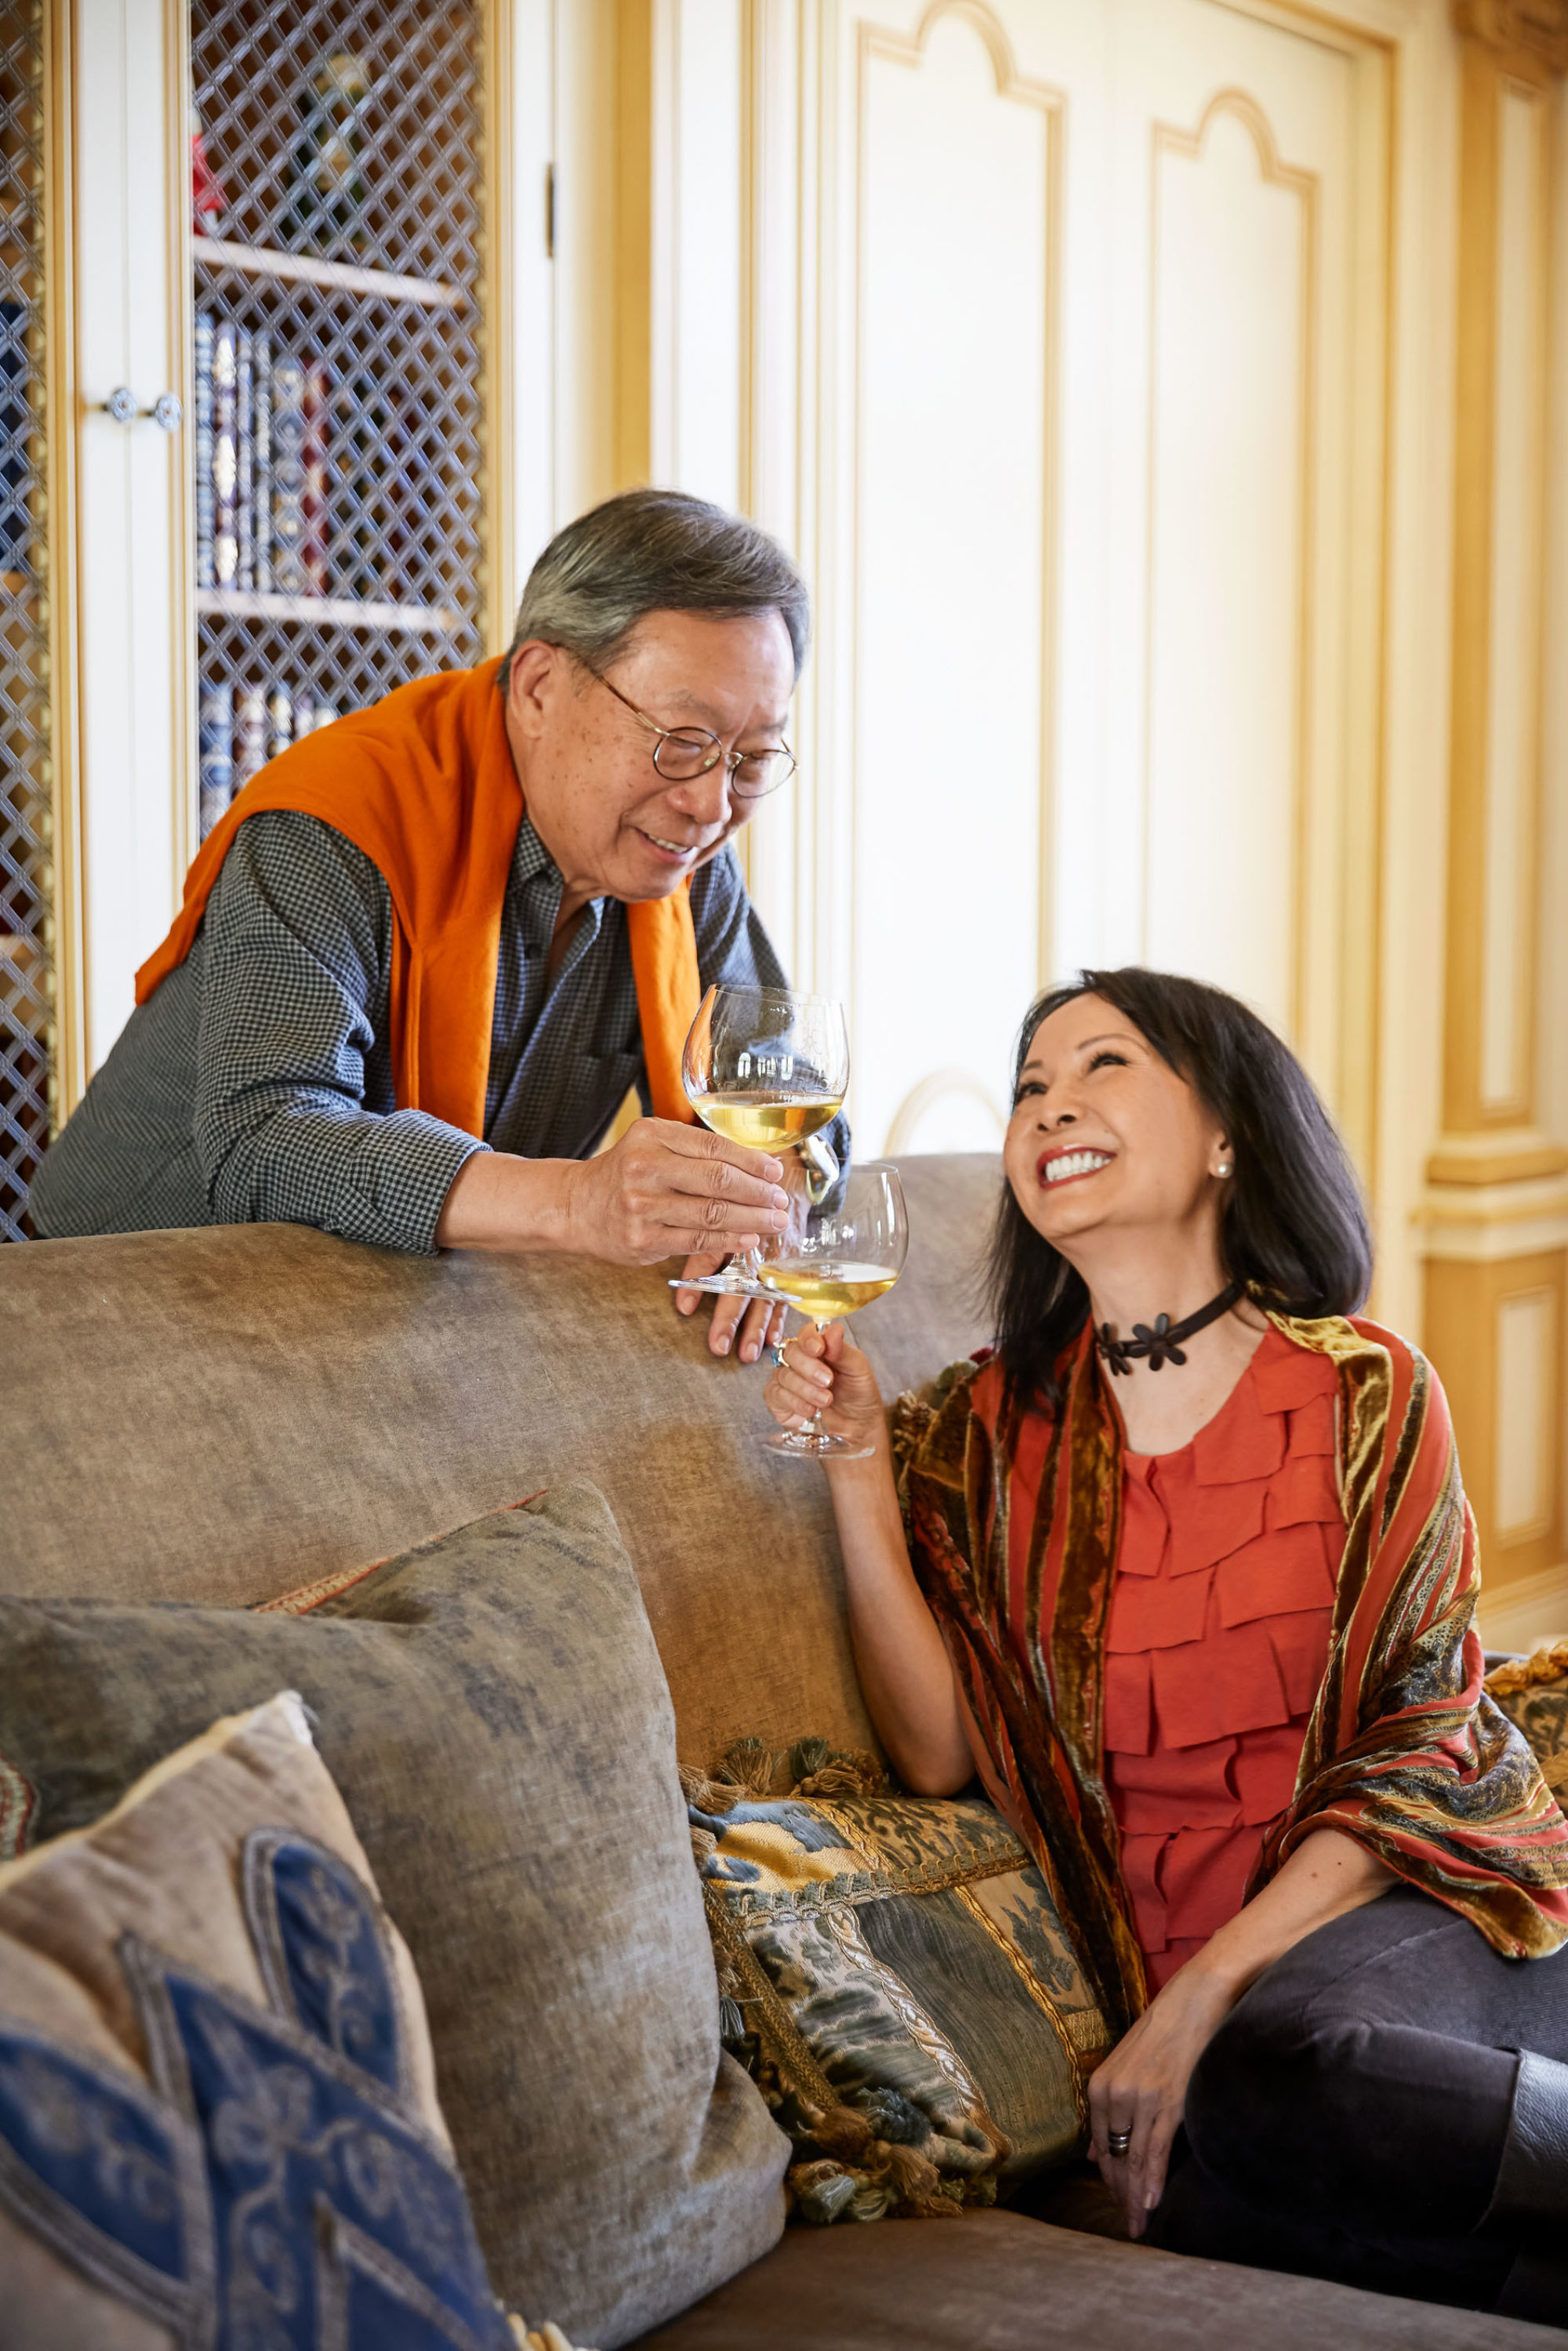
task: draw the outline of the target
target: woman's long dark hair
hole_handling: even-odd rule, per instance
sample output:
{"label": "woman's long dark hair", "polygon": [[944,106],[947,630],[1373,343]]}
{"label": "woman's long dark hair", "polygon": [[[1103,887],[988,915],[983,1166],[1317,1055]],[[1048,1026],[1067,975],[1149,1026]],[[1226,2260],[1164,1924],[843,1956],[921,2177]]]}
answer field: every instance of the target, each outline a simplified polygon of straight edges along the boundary
{"label": "woman's long dark hair", "polygon": [[[1258,1016],[1229,994],[1184,977],[1131,966],[1118,970],[1083,970],[1076,984],[1053,988],[1037,1000],[1021,1026],[1015,1061],[1015,1089],[1036,1033],[1045,1019],[1079,995],[1093,994],[1123,1015],[1219,1121],[1233,1149],[1234,1168],[1221,1217],[1219,1249],[1227,1277],[1246,1281],[1262,1304],[1306,1318],[1353,1312],[1364,1301],[1373,1272],[1371,1235],[1358,1185],[1336,1131],[1308,1076],[1289,1049]],[[997,1346],[1013,1395],[1019,1405],[1061,1403],[1059,1362],[1088,1318],[1089,1295],[1082,1277],[1029,1222],[1005,1180],[986,1270],[986,1290]]]}

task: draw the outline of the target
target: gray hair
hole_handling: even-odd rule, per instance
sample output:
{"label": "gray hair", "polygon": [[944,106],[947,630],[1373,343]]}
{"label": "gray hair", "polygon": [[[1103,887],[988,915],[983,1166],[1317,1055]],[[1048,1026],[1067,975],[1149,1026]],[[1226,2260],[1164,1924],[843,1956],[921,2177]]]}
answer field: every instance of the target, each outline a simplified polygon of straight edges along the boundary
{"label": "gray hair", "polygon": [[538,559],[528,577],[500,683],[505,688],[512,653],[529,640],[558,645],[597,671],[615,660],[643,619],[656,611],[679,611],[735,619],[777,611],[789,633],[797,679],[806,659],[810,628],[810,599],[804,582],[782,548],[756,525],[715,505],[678,491],[640,488],[609,499],[559,530]]}

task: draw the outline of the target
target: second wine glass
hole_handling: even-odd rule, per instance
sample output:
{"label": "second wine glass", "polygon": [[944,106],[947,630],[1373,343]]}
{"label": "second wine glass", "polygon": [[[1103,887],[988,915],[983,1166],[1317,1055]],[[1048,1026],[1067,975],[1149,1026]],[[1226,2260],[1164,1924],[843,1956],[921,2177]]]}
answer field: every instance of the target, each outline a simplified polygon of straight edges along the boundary
{"label": "second wine glass", "polygon": [[[872,1163],[852,1168],[821,1204],[812,1206],[799,1228],[793,1228],[765,1249],[759,1272],[764,1294],[782,1298],[821,1330],[831,1322],[865,1307],[892,1289],[904,1268],[908,1244],[907,1214],[898,1170],[890,1165]],[[763,1440],[768,1448],[788,1458],[810,1459],[868,1458],[873,1449],[826,1431],[820,1410],[803,1430],[779,1430]]]}

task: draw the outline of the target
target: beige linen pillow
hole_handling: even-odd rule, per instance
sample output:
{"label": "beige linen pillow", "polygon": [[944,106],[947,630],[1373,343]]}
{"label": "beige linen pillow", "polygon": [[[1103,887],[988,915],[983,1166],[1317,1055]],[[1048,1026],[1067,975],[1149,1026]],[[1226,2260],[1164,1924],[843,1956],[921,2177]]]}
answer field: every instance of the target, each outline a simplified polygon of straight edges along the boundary
{"label": "beige linen pillow", "polygon": [[365,1855],[292,1692],[210,1729],[146,1773],[106,1817],[0,1867],[0,2269],[7,2351],[131,2351],[239,2339],[372,2346],[390,2322],[458,2351],[508,2351],[514,2337],[490,2290],[439,2105],[419,1983],[405,1945],[380,1907]]}

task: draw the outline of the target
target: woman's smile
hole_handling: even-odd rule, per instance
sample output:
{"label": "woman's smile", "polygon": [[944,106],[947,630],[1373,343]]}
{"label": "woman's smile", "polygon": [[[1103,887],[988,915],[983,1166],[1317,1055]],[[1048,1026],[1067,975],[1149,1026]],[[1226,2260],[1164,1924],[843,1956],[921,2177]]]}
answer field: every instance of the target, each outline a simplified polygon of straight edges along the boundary
{"label": "woman's smile", "polygon": [[1093,1147],[1078,1144],[1057,1147],[1041,1155],[1037,1166],[1038,1179],[1048,1187],[1052,1188],[1093,1176],[1113,1163],[1116,1154]]}

